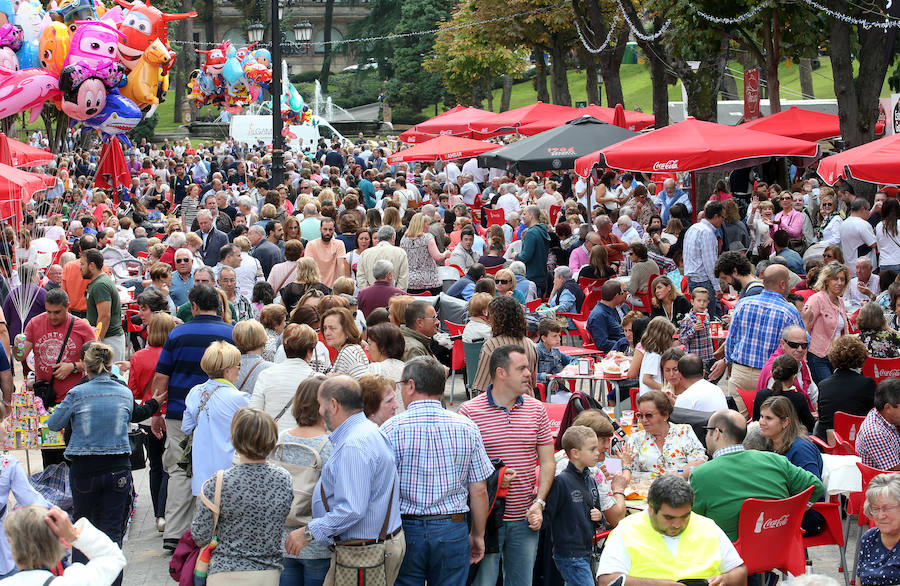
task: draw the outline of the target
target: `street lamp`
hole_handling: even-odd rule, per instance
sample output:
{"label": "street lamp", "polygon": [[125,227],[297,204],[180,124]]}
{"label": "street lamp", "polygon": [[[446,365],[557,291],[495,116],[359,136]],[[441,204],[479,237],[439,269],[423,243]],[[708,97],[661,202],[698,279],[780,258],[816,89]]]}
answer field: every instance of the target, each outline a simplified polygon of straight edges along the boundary
{"label": "street lamp", "polygon": [[251,43],[258,43],[262,41],[264,34],[265,30],[265,26],[259,21],[254,21],[247,29],[248,38]]}
{"label": "street lamp", "polygon": [[271,14],[271,27],[272,45],[271,50],[273,73],[270,91],[272,102],[272,111],[271,109],[273,134],[272,167],[272,189],[283,183],[284,166],[283,161],[284,136],[282,136],[283,122],[281,115],[282,65],[281,30],[280,24],[282,19],[284,8],[282,0],[270,0]]}
{"label": "street lamp", "polygon": [[296,23],[293,28],[296,41],[300,43],[308,43],[312,37],[313,26],[307,19]]}

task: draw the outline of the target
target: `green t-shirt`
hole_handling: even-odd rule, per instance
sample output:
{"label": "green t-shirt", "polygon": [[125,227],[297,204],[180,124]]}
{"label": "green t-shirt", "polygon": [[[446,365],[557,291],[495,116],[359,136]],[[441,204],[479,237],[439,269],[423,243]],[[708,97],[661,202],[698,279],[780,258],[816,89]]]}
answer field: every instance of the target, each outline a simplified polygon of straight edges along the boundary
{"label": "green t-shirt", "polygon": [[[184,323],[190,323],[193,319],[193,315],[191,311],[191,307],[190,302],[186,302],[177,308],[176,317]],[[238,314],[235,305],[229,301],[228,304],[231,311],[232,319],[232,323],[236,323]]]}
{"label": "green t-shirt", "polygon": [[86,290],[87,312],[87,319],[92,326],[96,327],[98,319],[96,303],[110,301],[110,322],[107,327],[106,337],[112,337],[123,335],[121,312],[121,301],[116,286],[110,277],[105,274],[101,274],[90,282]]}

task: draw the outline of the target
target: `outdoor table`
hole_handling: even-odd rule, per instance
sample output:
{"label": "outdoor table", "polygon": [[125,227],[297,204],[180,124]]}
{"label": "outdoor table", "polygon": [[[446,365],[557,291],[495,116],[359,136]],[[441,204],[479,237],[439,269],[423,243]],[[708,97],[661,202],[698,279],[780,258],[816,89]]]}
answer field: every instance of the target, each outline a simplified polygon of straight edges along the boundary
{"label": "outdoor table", "polygon": [[558,349],[561,353],[571,357],[578,357],[605,354],[601,351],[596,349],[588,349],[580,347],[570,346],[559,346]]}
{"label": "outdoor table", "polygon": [[[556,374],[547,374],[548,378],[556,378],[568,380],[585,380],[589,381],[589,393],[591,397],[597,399],[601,404],[604,409],[608,407],[608,400],[607,393],[603,392],[599,398],[594,396],[595,387],[597,381],[604,381],[615,382],[627,379],[627,375],[595,374],[586,375],[572,374],[565,374],[561,372]],[[617,401],[616,406],[616,416],[618,416],[620,411],[621,401]]]}
{"label": "outdoor table", "polygon": [[847,494],[862,491],[862,475],[856,464],[862,460],[857,456],[851,455],[838,455],[822,454],[823,466],[822,480],[828,495],[839,494]]}

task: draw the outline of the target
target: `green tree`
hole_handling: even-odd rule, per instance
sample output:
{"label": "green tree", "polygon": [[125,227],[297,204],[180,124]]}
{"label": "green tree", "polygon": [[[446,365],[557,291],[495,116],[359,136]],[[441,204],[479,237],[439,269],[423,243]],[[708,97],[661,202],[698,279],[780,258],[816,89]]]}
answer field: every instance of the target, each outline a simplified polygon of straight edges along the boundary
{"label": "green tree", "polygon": [[524,70],[526,62],[523,57],[524,47],[518,51],[488,41],[477,27],[449,28],[478,22],[475,1],[467,0],[459,5],[450,18],[440,26],[444,30],[436,35],[433,53],[424,63],[425,70],[441,76],[444,88],[451,98],[450,102],[481,106],[481,95],[487,94],[489,102],[489,109],[493,110],[491,101],[494,78],[506,74],[515,74]]}

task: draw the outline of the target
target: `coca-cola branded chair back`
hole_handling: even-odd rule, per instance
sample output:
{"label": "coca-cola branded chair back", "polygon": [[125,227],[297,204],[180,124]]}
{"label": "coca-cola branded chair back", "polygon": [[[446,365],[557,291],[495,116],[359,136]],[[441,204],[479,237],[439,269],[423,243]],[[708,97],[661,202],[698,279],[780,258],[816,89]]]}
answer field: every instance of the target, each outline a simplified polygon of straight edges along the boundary
{"label": "coca-cola branded chair back", "polygon": [[747,567],[748,575],[777,570],[783,573],[788,572],[795,576],[805,573],[805,559],[801,527],[802,518],[814,488],[813,485],[797,495],[786,499],[776,500],[748,499],[744,501],[739,514],[738,539],[734,545]]}
{"label": "coca-cola branded chair back", "polygon": [[876,385],[889,378],[900,378],[900,358],[873,358],[871,357],[866,359],[862,369],[862,374],[871,378],[875,381]]}

